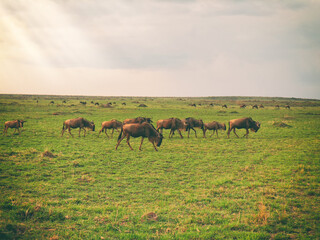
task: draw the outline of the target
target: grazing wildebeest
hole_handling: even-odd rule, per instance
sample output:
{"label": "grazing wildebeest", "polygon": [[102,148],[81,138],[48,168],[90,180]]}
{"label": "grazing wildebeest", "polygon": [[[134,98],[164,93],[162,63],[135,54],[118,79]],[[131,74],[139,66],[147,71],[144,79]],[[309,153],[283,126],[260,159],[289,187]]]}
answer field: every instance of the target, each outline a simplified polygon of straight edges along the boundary
{"label": "grazing wildebeest", "polygon": [[219,129],[224,130],[226,130],[226,125],[223,123],[221,123],[214,121],[213,122],[207,123],[204,124],[204,137],[206,137],[205,134],[207,130],[213,130],[213,132],[211,136],[210,137],[214,134],[215,130],[218,138],[218,131]]}
{"label": "grazing wildebeest", "polygon": [[80,133],[82,128],[84,131],[84,137],[86,133],[85,127],[86,128],[88,128],[92,130],[93,131],[95,131],[95,125],[93,121],[91,121],[91,122],[81,117],[78,118],[74,119],[71,119],[64,121],[62,131],[62,135],[60,136],[63,136],[65,130],[68,129],[69,134],[73,137],[73,136],[71,133],[71,128],[79,128],[79,136],[80,138]]}
{"label": "grazing wildebeest", "polygon": [[190,104],[190,106],[196,107],[196,104],[192,103],[194,104]]}
{"label": "grazing wildebeest", "polygon": [[214,104],[212,103],[210,103],[209,106],[214,106]]}
{"label": "grazing wildebeest", "polygon": [[12,121],[7,121],[5,122],[5,126],[3,131],[3,135],[6,134],[7,136],[7,132],[8,128],[13,128],[15,129],[13,133],[14,134],[18,129],[19,135],[21,135],[20,128],[23,128],[23,123],[27,122],[23,120],[14,120]]}
{"label": "grazing wildebeest", "polygon": [[290,109],[290,106],[288,105],[285,106],[286,109]]}
{"label": "grazing wildebeest", "polygon": [[278,105],[274,105],[276,106],[274,107],[279,109],[281,107]]}
{"label": "grazing wildebeest", "polygon": [[94,104],[99,106],[99,103],[97,102]]}
{"label": "grazing wildebeest", "polygon": [[54,101],[51,101],[50,104],[54,104]]}
{"label": "grazing wildebeest", "polygon": [[186,125],[186,131],[188,131],[188,139],[189,137],[190,129],[192,129],[195,133],[196,138],[197,136],[196,132],[194,128],[194,127],[198,127],[202,129],[204,134],[204,124],[202,120],[197,120],[193,118],[189,117],[190,118],[186,118],[184,121]]}
{"label": "grazing wildebeest", "polygon": [[254,109],[254,108],[258,109],[258,105],[256,104],[252,106],[252,109]]}
{"label": "grazing wildebeest", "polygon": [[118,142],[116,146],[116,151],[121,141],[126,137],[127,137],[127,143],[131,150],[133,150],[129,142],[130,136],[134,137],[134,138],[138,137],[142,137],[141,142],[139,149],[140,150],[142,150],[141,147],[144,139],[146,136],[153,145],[155,150],[158,151],[156,147],[160,147],[163,138],[162,134],[157,131],[156,130],[152,125],[146,122],[142,122],[144,123],[137,123],[127,124],[122,126],[121,131],[118,138]]}
{"label": "grazing wildebeest", "polygon": [[246,108],[246,106],[247,105],[244,104],[240,105],[240,108]]}
{"label": "grazing wildebeest", "polygon": [[250,117],[248,118],[234,119],[229,121],[228,137],[229,139],[229,135],[232,129],[234,133],[239,139],[239,137],[236,133],[235,129],[240,129],[245,128],[246,130],[246,134],[243,136],[246,136],[248,139],[249,129],[250,129],[255,132],[257,132],[258,131],[260,127],[260,123],[255,121]]}
{"label": "grazing wildebeest", "polygon": [[151,118],[139,117],[131,119],[125,119],[123,122],[123,124],[136,123],[140,123],[140,124],[144,122],[152,123],[152,122]]}
{"label": "grazing wildebeest", "polygon": [[61,103],[66,103],[66,100],[65,100]]}
{"label": "grazing wildebeest", "polygon": [[226,104],[225,104],[221,106],[223,107],[221,108],[228,108]]}
{"label": "grazing wildebeest", "polygon": [[263,108],[265,107],[261,104],[260,103],[259,108]]}
{"label": "grazing wildebeest", "polygon": [[112,129],[111,137],[113,137],[113,134],[115,129],[119,132],[118,128],[121,128],[123,124],[121,124],[123,123],[117,120],[113,119],[109,121],[106,121],[102,122],[102,127],[100,131],[99,132],[98,136],[99,138],[100,133],[104,131],[108,138],[109,138],[108,134],[107,133],[107,129]]}
{"label": "grazing wildebeest", "polygon": [[171,119],[158,120],[157,123],[157,129],[155,130],[159,131],[159,128],[162,135],[163,129],[171,129],[170,133],[169,134],[169,138],[173,136],[174,135],[174,131],[177,130],[181,138],[183,138],[182,134],[181,133],[180,129],[186,129],[186,127],[185,123],[178,118],[169,118]]}
{"label": "grazing wildebeest", "polygon": [[84,101],[85,102],[81,101],[80,102],[81,104],[85,105],[88,104]]}
{"label": "grazing wildebeest", "polygon": [[126,105],[125,101],[124,103],[123,101],[122,105]]}

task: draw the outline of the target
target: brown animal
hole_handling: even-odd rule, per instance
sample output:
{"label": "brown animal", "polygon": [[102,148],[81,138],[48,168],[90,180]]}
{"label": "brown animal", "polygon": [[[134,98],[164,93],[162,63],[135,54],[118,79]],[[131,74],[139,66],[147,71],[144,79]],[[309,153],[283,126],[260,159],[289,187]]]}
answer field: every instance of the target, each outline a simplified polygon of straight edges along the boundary
{"label": "brown animal", "polygon": [[144,122],[152,123],[152,122],[151,118],[139,117],[131,119],[125,119],[123,122],[123,124],[136,123],[140,123],[140,124]]}
{"label": "brown animal", "polygon": [[200,119],[201,120],[197,120],[193,118],[188,117],[190,118],[186,118],[184,121],[186,125],[186,131],[188,131],[188,139],[189,137],[190,129],[192,129],[195,133],[196,138],[197,136],[196,132],[194,128],[197,127],[201,128],[203,131],[204,134],[204,124],[202,120]]}
{"label": "brown animal", "polygon": [[121,128],[123,124],[119,121],[114,119],[110,121],[106,121],[102,122],[102,127],[100,131],[99,132],[98,136],[99,138],[100,133],[104,131],[105,131],[106,136],[109,138],[108,134],[107,133],[107,129],[112,129],[111,137],[113,137],[114,130],[117,130],[119,132],[118,128]]}
{"label": "brown animal", "polygon": [[157,123],[157,129],[156,129],[158,132],[160,128],[161,135],[163,133],[163,129],[171,129],[170,133],[169,134],[169,138],[170,138],[174,135],[174,131],[177,130],[181,138],[183,138],[182,134],[181,133],[180,129],[185,129],[186,127],[185,123],[179,119],[177,118],[169,118],[171,119],[158,120]]}
{"label": "brown animal", "polygon": [[249,129],[250,129],[255,132],[257,132],[258,131],[260,127],[260,123],[255,121],[250,117],[248,118],[234,119],[229,121],[228,137],[229,139],[229,135],[232,129],[234,133],[239,139],[239,137],[236,133],[235,129],[241,129],[245,128],[246,130],[246,134],[243,136],[246,136],[248,139]]}
{"label": "brown animal", "polygon": [[142,122],[144,123],[138,123],[126,124],[122,126],[121,131],[118,137],[118,142],[116,146],[116,151],[121,141],[126,137],[127,137],[127,143],[131,150],[133,150],[129,142],[130,136],[134,137],[134,138],[138,137],[142,137],[141,142],[139,149],[140,150],[142,150],[141,147],[144,139],[146,136],[153,145],[155,150],[158,151],[156,147],[160,147],[163,138],[162,134],[157,131],[156,130],[152,125],[146,122]]}
{"label": "brown animal", "polygon": [[23,128],[23,123],[27,122],[23,120],[12,120],[14,121],[9,121],[5,122],[5,126],[3,131],[3,135],[6,134],[7,136],[7,132],[8,128],[13,128],[15,129],[13,133],[14,134],[18,129],[19,135],[21,135],[20,128]]}
{"label": "brown animal", "polygon": [[205,134],[207,130],[213,130],[213,132],[211,136],[209,137],[213,137],[215,130],[218,138],[218,131],[219,129],[226,130],[226,125],[224,123],[220,123],[215,121],[212,122],[203,124],[205,125],[204,128],[204,137],[206,137]]}
{"label": "brown animal", "polygon": [[263,108],[265,107],[261,104],[260,103],[259,108]]}
{"label": "brown animal", "polygon": [[95,125],[93,121],[91,121],[91,122],[81,117],[78,118],[74,119],[71,119],[64,121],[62,131],[62,135],[60,136],[63,136],[65,130],[68,129],[69,134],[73,137],[73,136],[71,133],[71,128],[79,128],[79,136],[80,138],[80,133],[82,128],[84,131],[84,136],[85,138],[86,130],[85,128],[88,128],[92,130],[93,131],[95,131]]}
{"label": "brown animal", "polygon": [[290,109],[290,106],[288,105],[285,106],[286,109]]}
{"label": "brown animal", "polygon": [[244,104],[240,105],[240,108],[246,108],[246,106],[247,105]]}
{"label": "brown animal", "polygon": [[228,108],[226,104],[221,106],[223,107],[221,108]]}
{"label": "brown animal", "polygon": [[274,107],[279,109],[281,107],[278,105],[274,105],[276,106]]}
{"label": "brown animal", "polygon": [[252,109],[256,108],[257,110],[258,108],[257,104],[256,104],[252,106]]}

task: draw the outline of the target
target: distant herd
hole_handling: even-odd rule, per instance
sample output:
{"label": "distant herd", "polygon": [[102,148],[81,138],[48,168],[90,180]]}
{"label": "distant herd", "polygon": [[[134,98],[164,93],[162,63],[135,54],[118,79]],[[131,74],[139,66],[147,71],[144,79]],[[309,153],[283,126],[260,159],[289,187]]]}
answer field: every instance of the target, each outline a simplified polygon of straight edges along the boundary
{"label": "distant herd", "polygon": [[[188,132],[188,139],[191,128],[197,138],[197,134],[195,128],[200,128],[203,132],[203,136],[205,139],[207,130],[214,130],[211,136],[216,132],[218,138],[218,130],[226,130],[226,125],[215,121],[207,123],[205,123],[200,119],[196,119],[191,117],[181,120],[177,118],[162,119],[157,121],[157,128],[153,127],[151,118],[141,117],[130,119],[126,119],[122,122],[114,119],[109,121],[102,122],[102,126],[97,137],[99,137],[101,132],[104,132],[109,137],[107,133],[107,129],[112,129],[111,137],[115,130],[119,132],[119,127],[121,130],[117,140],[116,150],[123,139],[126,138],[128,146],[133,150],[129,142],[130,137],[136,138],[141,136],[141,142],[139,150],[143,150],[141,148],[144,138],[147,138],[153,144],[155,151],[161,145],[163,137],[163,129],[170,129],[169,138],[173,136],[175,131],[177,131],[182,139],[181,129]],[[246,129],[246,133],[244,136],[248,137],[249,129],[256,132],[260,129],[260,122],[254,121],[250,116],[245,118],[235,119],[228,121],[228,130],[227,134],[228,138],[232,130],[237,137],[236,129]],[[81,117],[73,119],[70,119],[63,122],[61,138],[66,130],[67,130],[72,137],[71,129],[79,128],[79,137],[82,129],[83,129],[85,137],[87,128],[95,132],[95,125],[93,121],[89,121]],[[8,127],[9,128],[15,129],[14,134],[18,129],[19,135],[21,134],[20,129],[26,121],[23,120],[5,121],[5,127],[2,134],[7,134]]]}

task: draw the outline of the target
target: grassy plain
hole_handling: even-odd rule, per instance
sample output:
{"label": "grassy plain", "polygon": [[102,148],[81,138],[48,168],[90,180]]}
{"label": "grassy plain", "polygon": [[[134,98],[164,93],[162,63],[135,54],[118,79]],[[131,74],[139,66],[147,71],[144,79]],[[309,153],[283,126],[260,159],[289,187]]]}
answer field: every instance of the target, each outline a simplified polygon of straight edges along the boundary
{"label": "grassy plain", "polygon": [[[5,121],[17,119],[27,120],[20,136],[9,128],[8,135],[0,137],[0,239],[211,239],[320,239],[319,211],[320,177],[319,172],[320,140],[320,101],[299,99],[265,98],[157,98],[45,96],[0,95],[0,121],[3,127]],[[138,116],[152,117],[153,121],[173,117],[185,118],[190,117],[201,118],[205,122],[216,120],[227,123],[231,119],[249,116],[261,123],[261,129],[256,133],[250,132],[249,138],[236,138],[232,132],[228,140],[225,132],[220,132],[219,137],[203,138],[199,129],[197,139],[192,132],[189,138],[180,139],[177,133],[172,139],[168,139],[169,130],[164,130],[165,138],[159,152],[155,152],[152,145],[145,139],[142,152],[138,150],[140,139],[130,139],[134,150],[130,150],[124,140],[115,152],[117,133],[109,140],[104,134],[97,138],[101,122],[112,119],[122,120]],[[67,134],[61,137],[62,124],[64,120],[81,116],[96,123],[96,132],[91,132],[85,137],[78,137],[78,130],[73,130],[74,139]],[[116,102],[113,108],[105,108],[91,104],[91,100],[100,103]],[[251,109],[250,104],[264,104],[265,109]],[[241,103],[249,104],[245,110],[238,107]],[[221,109],[221,103],[229,105],[228,109]],[[278,123],[285,123],[292,127],[282,127]],[[237,130],[239,136],[244,134],[245,130]],[[145,108],[137,107],[141,103],[147,104]],[[85,107],[78,101],[88,101]],[[290,110],[282,108],[287,104],[291,106]],[[202,104],[191,108],[191,103]],[[54,155],[45,155],[46,150]],[[275,108],[276,103],[280,105],[280,109]],[[48,104],[53,100],[56,104]],[[211,102],[216,106],[210,107]]]}

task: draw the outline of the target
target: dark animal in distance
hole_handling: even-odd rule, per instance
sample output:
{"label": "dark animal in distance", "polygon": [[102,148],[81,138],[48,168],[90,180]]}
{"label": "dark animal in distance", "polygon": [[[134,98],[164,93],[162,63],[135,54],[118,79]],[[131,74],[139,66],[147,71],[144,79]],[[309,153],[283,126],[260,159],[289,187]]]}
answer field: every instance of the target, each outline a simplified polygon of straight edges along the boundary
{"label": "dark animal in distance", "polygon": [[279,109],[281,107],[278,105],[274,105],[276,106],[274,107]]}
{"label": "dark animal in distance", "polygon": [[258,105],[256,104],[252,106],[252,109],[255,109],[253,108],[258,109]]}
{"label": "dark animal in distance", "polygon": [[286,109],[290,109],[290,106],[288,105],[285,106]]}
{"label": "dark animal in distance", "polygon": [[260,103],[259,108],[263,108],[265,107],[261,104]]}
{"label": "dark animal in distance", "polygon": [[160,147],[163,138],[162,134],[157,131],[156,130],[152,125],[146,122],[141,123],[143,124],[137,123],[127,124],[122,126],[121,131],[118,137],[118,141],[116,147],[116,151],[121,141],[126,137],[127,139],[127,143],[131,150],[133,150],[129,142],[130,137],[134,137],[134,138],[138,137],[142,137],[141,142],[139,149],[139,150],[143,150],[141,148],[144,138],[146,138],[147,137],[149,141],[153,144],[155,150],[158,151],[156,147]]}
{"label": "dark animal in distance", "polygon": [[124,102],[121,104],[125,106],[127,104]]}
{"label": "dark animal in distance", "polygon": [[75,119],[71,119],[64,121],[62,131],[62,135],[60,136],[63,136],[65,130],[68,129],[69,134],[73,137],[73,136],[71,133],[71,128],[79,128],[79,136],[80,138],[80,133],[82,128],[84,131],[84,137],[86,133],[85,127],[86,128],[88,128],[92,130],[93,131],[95,131],[95,125],[93,121],[89,121],[81,117]]}
{"label": "dark animal in distance", "polygon": [[189,137],[190,129],[192,129],[195,133],[196,138],[197,136],[196,132],[194,128],[197,127],[198,127],[203,130],[203,134],[204,132],[204,124],[202,120],[197,120],[193,118],[189,117],[188,119],[187,117],[184,121],[186,125],[186,131],[188,131],[188,139]]}
{"label": "dark animal in distance", "polygon": [[13,135],[18,129],[19,135],[21,135],[20,128],[23,128],[23,123],[27,122],[23,120],[14,120],[12,121],[7,121],[5,122],[5,126],[3,131],[4,132],[2,133],[7,135],[7,132],[8,128],[13,128],[15,129]]}
{"label": "dark animal in distance", "polygon": [[225,104],[221,106],[223,107],[221,108],[228,108],[226,104]]}
{"label": "dark animal in distance", "polygon": [[214,121],[213,122],[207,123],[204,124],[204,137],[206,137],[205,134],[207,130],[213,130],[213,132],[211,136],[209,137],[212,137],[213,136],[215,131],[216,131],[217,138],[218,136],[218,131],[219,129],[224,130],[226,130],[226,125],[223,123],[221,123]]}
{"label": "dark animal in distance", "polygon": [[105,131],[106,136],[109,138],[108,134],[107,133],[107,129],[112,129],[111,137],[113,137],[114,130],[117,130],[119,132],[118,128],[121,128],[123,126],[122,122],[121,122],[117,120],[113,119],[114,120],[106,121],[102,122],[102,127],[100,131],[99,130],[98,138],[100,134],[100,133],[104,131]]}
{"label": "dark animal in distance", "polygon": [[50,101],[50,104],[54,104],[54,101]]}
{"label": "dark animal in distance", "polygon": [[246,136],[248,139],[249,129],[250,129],[255,132],[257,132],[258,131],[260,127],[260,123],[255,121],[250,117],[248,118],[243,118],[230,120],[228,126],[229,124],[228,135],[228,139],[230,134],[230,133],[233,129],[234,134],[239,138],[239,137],[236,133],[235,129],[246,129],[246,134],[243,136]]}
{"label": "dark animal in distance", "polygon": [[140,123],[140,124],[144,122],[152,123],[152,122],[151,118],[139,117],[131,119],[125,119],[123,122],[123,124],[136,123]]}
{"label": "dark animal in distance", "polygon": [[84,105],[88,104],[84,101],[81,101],[79,102],[83,105]]}
{"label": "dark animal in distance", "polygon": [[240,105],[240,108],[246,108],[246,106],[247,105],[244,104]]}
{"label": "dark animal in distance", "polygon": [[162,135],[163,129],[170,129],[169,138],[170,138],[174,135],[174,131],[177,130],[181,138],[183,138],[182,134],[181,133],[180,129],[186,129],[186,127],[185,122],[181,121],[179,118],[171,118],[169,119],[158,120],[157,123],[157,129],[155,130],[159,131],[159,128]]}

